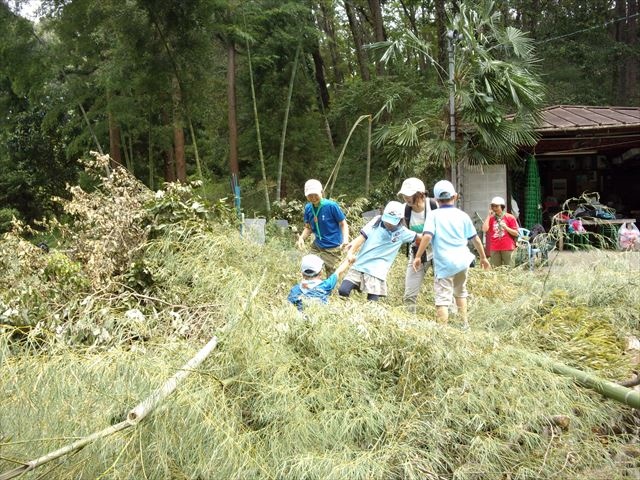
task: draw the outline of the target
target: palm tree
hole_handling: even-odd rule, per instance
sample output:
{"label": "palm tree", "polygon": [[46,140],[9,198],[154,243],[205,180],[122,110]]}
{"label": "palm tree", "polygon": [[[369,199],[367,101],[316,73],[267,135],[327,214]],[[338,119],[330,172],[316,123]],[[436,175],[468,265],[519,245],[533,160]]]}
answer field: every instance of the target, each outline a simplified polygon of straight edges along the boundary
{"label": "palm tree", "polygon": [[[494,2],[488,2],[476,8],[462,4],[450,23],[450,29],[456,33],[454,70],[449,86],[450,74],[433,58],[431,45],[409,32],[399,41],[376,44],[375,48],[384,48],[383,60],[387,62],[404,55],[406,49],[416,49],[428,58],[439,73],[443,96],[432,115],[416,119],[406,119],[402,125],[392,125],[378,132],[377,143],[388,147],[396,157],[395,162],[410,155],[424,167],[429,165],[447,167],[463,162],[473,165],[509,162],[516,158],[518,147],[535,145],[537,137],[534,129],[540,119],[539,110],[544,100],[544,87],[535,71],[537,60],[534,52],[533,41],[517,28],[500,26],[500,13],[494,10]],[[455,142],[451,140],[448,99],[449,88],[454,88],[455,110]]]}

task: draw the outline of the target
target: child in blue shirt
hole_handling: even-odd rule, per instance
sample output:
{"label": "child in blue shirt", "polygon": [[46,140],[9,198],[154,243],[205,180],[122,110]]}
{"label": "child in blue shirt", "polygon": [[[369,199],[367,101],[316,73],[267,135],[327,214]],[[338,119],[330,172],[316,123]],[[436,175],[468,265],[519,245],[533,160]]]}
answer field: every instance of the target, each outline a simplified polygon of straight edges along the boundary
{"label": "child in blue shirt", "polygon": [[346,270],[349,265],[347,260],[343,261],[329,277],[323,280],[321,274],[324,266],[324,262],[318,255],[310,254],[303,257],[301,264],[301,271],[303,276],[303,280],[291,288],[287,300],[303,312],[304,304],[311,301],[327,304],[329,296],[337,284],[339,276]]}
{"label": "child in blue shirt", "polygon": [[404,224],[404,206],[396,201],[391,201],[386,206],[382,216],[378,216],[373,219],[361,230],[360,235],[352,242],[346,258],[353,264],[339,288],[339,294],[344,297],[348,297],[353,289],[357,287],[361,291],[367,294],[367,300],[376,301],[382,296],[387,296],[387,289],[386,278],[394,260],[403,243],[411,243],[420,236],[407,228]]}
{"label": "child in blue shirt", "polygon": [[318,180],[310,179],[305,184],[305,196],[308,201],[304,210],[304,228],[297,241],[297,247],[302,251],[305,247],[305,240],[313,233],[314,240],[311,246],[311,252],[322,258],[325,262],[327,274],[331,274],[339,263],[343,251],[349,243],[349,229],[345,215],[335,201],[323,198],[323,190],[322,185]]}
{"label": "child in blue shirt", "polygon": [[434,185],[434,196],[440,207],[433,211],[426,221],[423,232],[424,236],[415,255],[413,265],[416,270],[422,265],[421,256],[429,245],[433,244],[434,286],[436,313],[436,320],[443,323],[448,321],[448,309],[454,300],[461,318],[465,327],[468,326],[467,317],[467,273],[470,263],[475,259],[475,255],[468,249],[468,241],[472,242],[481,259],[481,264],[484,269],[490,269],[490,265],[485,253],[482,243],[468,214],[454,206],[458,196],[452,183],[446,180],[441,180]]}

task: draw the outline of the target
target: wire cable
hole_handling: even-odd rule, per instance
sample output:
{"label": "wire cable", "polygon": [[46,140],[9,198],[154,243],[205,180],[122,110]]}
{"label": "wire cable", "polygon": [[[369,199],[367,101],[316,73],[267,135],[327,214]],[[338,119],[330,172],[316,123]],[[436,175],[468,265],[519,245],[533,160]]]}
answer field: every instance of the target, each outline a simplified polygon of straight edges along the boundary
{"label": "wire cable", "polygon": [[579,30],[573,32],[550,38],[536,41],[535,43],[540,44],[575,35],[581,33],[599,28],[602,28],[607,26],[624,20],[628,20],[640,16],[640,12],[632,15],[619,18],[608,21],[601,25],[597,25]]}

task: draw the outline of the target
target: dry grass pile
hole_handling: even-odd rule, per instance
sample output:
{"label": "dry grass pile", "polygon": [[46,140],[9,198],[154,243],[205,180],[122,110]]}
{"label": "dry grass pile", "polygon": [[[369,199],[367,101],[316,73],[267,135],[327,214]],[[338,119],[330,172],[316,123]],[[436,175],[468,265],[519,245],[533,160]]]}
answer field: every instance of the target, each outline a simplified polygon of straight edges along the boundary
{"label": "dry grass pile", "polygon": [[[158,412],[137,428],[105,440],[66,459],[48,474],[48,478],[95,478],[105,474],[107,478],[497,478],[592,478],[597,470],[615,478],[625,465],[615,463],[615,454],[629,437],[599,433],[602,426],[619,422],[626,410],[539,366],[524,349],[505,344],[480,331],[470,333],[414,319],[400,319],[398,311],[357,303],[310,309],[306,319],[289,308],[277,309],[255,303],[230,327],[220,333],[221,347]],[[3,346],[2,443],[2,467],[11,465],[8,459],[24,460],[63,445],[76,435],[86,434],[120,420],[125,412],[165,379],[194,351],[187,342],[177,340],[94,353],[71,352],[54,356],[14,356]],[[555,416],[567,417],[568,425],[556,426]]]}
{"label": "dry grass pile", "polygon": [[298,278],[299,252],[282,248],[283,241],[258,247],[222,221],[198,227],[198,211],[211,211],[185,200],[176,190],[155,197],[151,226],[130,267],[97,285],[83,261],[59,250],[46,255],[14,235],[2,240],[0,260],[8,272],[0,285],[0,473],[123,419],[124,414],[174,373],[212,334],[219,336],[219,347],[163,405],[140,425],[117,434],[38,470],[30,478],[45,478],[342,479],[621,479],[638,473],[638,461],[624,453],[639,437],[631,410],[551,372],[541,359],[560,361],[612,380],[627,378],[634,367],[624,347],[625,336],[637,334],[640,294],[628,269],[611,263],[594,262],[581,269],[471,271],[470,331],[462,331],[455,315],[448,327],[434,323],[429,279],[419,300],[420,315],[409,315],[402,306],[401,289],[406,262],[399,258],[390,276],[391,296],[375,305],[355,295],[346,302],[334,297],[328,306],[311,306],[303,317],[284,298]]}

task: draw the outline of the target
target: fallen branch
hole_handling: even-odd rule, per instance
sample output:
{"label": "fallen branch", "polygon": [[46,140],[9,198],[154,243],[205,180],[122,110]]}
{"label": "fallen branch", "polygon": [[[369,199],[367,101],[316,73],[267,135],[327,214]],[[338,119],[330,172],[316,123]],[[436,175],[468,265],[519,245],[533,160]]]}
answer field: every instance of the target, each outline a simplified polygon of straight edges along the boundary
{"label": "fallen branch", "polygon": [[203,362],[217,345],[217,337],[213,337],[207,344],[176,373],[161,386],[129,412],[126,420],[80,439],[70,444],[36,459],[25,463],[19,467],[0,474],[0,480],[8,480],[22,475],[46,463],[80,449],[98,439],[103,438],[130,427],[135,426],[157,407],[162,401],[172,393],[189,374]]}

